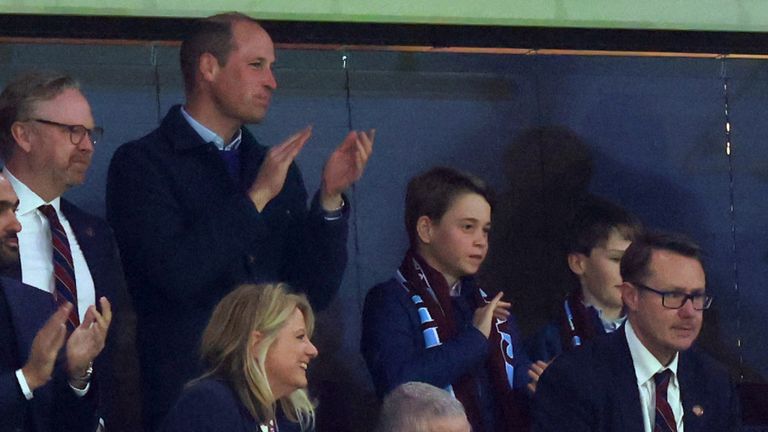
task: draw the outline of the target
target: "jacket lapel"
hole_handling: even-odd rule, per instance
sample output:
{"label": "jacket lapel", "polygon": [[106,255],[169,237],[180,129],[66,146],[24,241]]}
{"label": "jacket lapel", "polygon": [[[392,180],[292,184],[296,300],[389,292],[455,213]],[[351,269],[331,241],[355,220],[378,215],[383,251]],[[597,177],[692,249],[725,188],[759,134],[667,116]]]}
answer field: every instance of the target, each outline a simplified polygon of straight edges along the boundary
{"label": "jacket lapel", "polygon": [[609,355],[606,363],[611,373],[607,379],[614,381],[611,387],[615,404],[620,412],[620,430],[624,432],[644,432],[641,405],[635,372],[625,333],[625,327],[623,324],[620,329],[606,336],[609,349]]}
{"label": "jacket lapel", "polygon": [[685,432],[697,432],[702,430],[707,421],[708,413],[705,407],[705,401],[699,400],[699,396],[703,393],[698,381],[695,378],[696,373],[693,369],[691,362],[689,363],[687,354],[681,351],[678,371],[678,378],[680,386],[680,392],[683,409]]}
{"label": "jacket lapel", "polygon": [[100,292],[100,288],[105,287],[104,280],[102,273],[103,266],[98,264],[102,257],[99,256],[99,247],[97,243],[97,228],[88,219],[81,216],[81,210],[77,209],[72,203],[62,198],[61,201],[61,210],[68,220],[84,258],[94,284],[95,298],[98,304],[98,298],[105,295],[111,299],[111,293]]}

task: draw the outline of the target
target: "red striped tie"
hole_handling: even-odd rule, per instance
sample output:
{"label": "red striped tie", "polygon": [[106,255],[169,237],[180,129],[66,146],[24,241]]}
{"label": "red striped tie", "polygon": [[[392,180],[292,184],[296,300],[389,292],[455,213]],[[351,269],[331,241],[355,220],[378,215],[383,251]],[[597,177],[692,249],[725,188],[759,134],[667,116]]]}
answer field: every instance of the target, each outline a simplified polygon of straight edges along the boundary
{"label": "red striped tie", "polygon": [[80,323],[78,315],[76,281],[75,277],[74,266],[69,243],[65,230],[61,224],[54,208],[50,205],[43,205],[38,208],[43,215],[48,219],[50,227],[53,249],[53,261],[55,280],[55,292],[54,294],[57,304],[61,305],[69,301],[74,307],[69,317],[69,322],[74,328],[78,327]]}
{"label": "red striped tie", "polygon": [[677,432],[675,419],[671,408],[667,400],[667,392],[670,379],[672,372],[668,369],[654,375],[654,380],[656,385],[655,408],[655,417],[654,432]]}

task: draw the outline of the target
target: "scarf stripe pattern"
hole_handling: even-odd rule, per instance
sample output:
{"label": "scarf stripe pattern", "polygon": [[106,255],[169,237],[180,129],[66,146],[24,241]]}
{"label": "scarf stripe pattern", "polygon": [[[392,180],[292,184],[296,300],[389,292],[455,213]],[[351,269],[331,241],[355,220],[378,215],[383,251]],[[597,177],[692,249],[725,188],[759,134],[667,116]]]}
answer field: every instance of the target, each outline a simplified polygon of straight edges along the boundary
{"label": "scarf stripe pattern", "polygon": [[[442,274],[433,269],[415,252],[409,250],[396,274],[396,279],[407,292],[417,311],[420,321],[420,327],[426,349],[438,346],[456,336],[458,331],[453,317],[454,313],[448,287]],[[513,337],[506,320],[495,319],[488,339],[489,353],[486,363],[490,382],[498,409],[503,417],[497,416],[498,430],[518,430],[516,425],[527,422],[527,418],[520,420],[520,397],[514,389],[515,359]],[[463,403],[474,430],[482,431],[480,405],[476,395],[477,384],[471,374],[467,374],[451,384],[446,390],[450,392]],[[462,288],[473,290],[471,296],[476,307],[490,303],[490,298],[484,291],[471,284]]]}

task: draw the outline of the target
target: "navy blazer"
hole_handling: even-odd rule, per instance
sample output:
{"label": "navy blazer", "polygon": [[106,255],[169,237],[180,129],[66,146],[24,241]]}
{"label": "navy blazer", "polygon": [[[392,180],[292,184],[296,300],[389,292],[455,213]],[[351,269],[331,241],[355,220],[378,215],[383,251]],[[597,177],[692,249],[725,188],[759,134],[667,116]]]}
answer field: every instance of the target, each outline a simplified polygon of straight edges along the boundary
{"label": "navy blazer", "polygon": [[[234,392],[224,381],[213,378],[206,378],[187,387],[168,415],[161,430],[163,432],[260,432],[262,427],[253,417],[239,400]],[[300,424],[288,421],[281,414],[278,403],[278,426],[279,432],[301,432]]]}
{"label": "navy blazer", "polygon": [[[639,392],[631,356],[625,334],[624,325],[618,331],[596,338],[573,350],[563,353],[545,370],[540,379],[534,399],[534,432],[644,432]],[[726,370],[708,356],[693,348],[679,354],[678,377],[684,414],[685,432],[723,432],[738,430],[739,418],[738,398]]]}
{"label": "navy blazer", "polygon": [[[138,375],[138,363],[135,344],[135,317],[126,286],[122,266],[113,233],[106,221],[84,211],[67,200],[61,198],[61,210],[68,220],[83,254],[94,284],[96,305],[101,296],[106,296],[112,305],[113,319],[104,350],[95,360],[93,381],[99,381],[100,413],[110,430],[118,431],[122,430],[135,431],[140,423],[138,405],[134,400],[139,396]],[[18,264],[15,268],[9,269],[4,274],[14,279],[22,280],[21,268]]]}
{"label": "navy blazer", "polygon": [[[547,362],[550,361],[559,355],[564,351],[562,343],[562,324],[558,319],[547,324],[528,341],[526,345],[526,350],[532,363],[539,360]],[[600,335],[607,333],[597,312],[593,307],[589,307],[588,312],[591,319],[595,334]],[[572,349],[572,346],[567,346],[567,350]]]}
{"label": "navy blazer", "polygon": [[[363,315],[361,350],[373,380],[378,396],[382,397],[402,383],[413,381],[425,382],[444,389],[466,374],[472,374],[479,387],[477,395],[484,415],[484,424],[491,425],[501,417],[493,398],[488,375],[485,366],[489,345],[485,336],[471,324],[475,308],[473,297],[476,288],[471,277],[463,279],[462,297],[454,298],[454,314],[457,321],[458,333],[453,339],[444,341],[442,345],[426,349],[417,309],[400,283],[394,278],[372,288],[366,296]],[[508,326],[511,332],[515,366],[514,385],[515,389],[524,389],[529,381],[527,370],[530,364],[522,346],[512,316]],[[497,429],[487,430],[504,430],[500,424]]]}
{"label": "navy blazer", "polygon": [[94,362],[94,380],[98,381],[102,399],[100,412],[109,430],[136,430],[140,424],[140,419],[135,417],[139,409],[137,400],[140,393],[138,381],[138,362],[135,341],[135,316],[127,289],[121,262],[113,232],[105,220],[88,213],[66,200],[61,199],[61,210],[69,222],[84,256],[94,283],[96,306],[100,297],[105,296],[111,302],[113,317],[107,341],[104,349]]}
{"label": "navy blazer", "polygon": [[16,280],[2,277],[0,283],[0,431],[26,431],[47,432],[52,431],[93,432],[97,425],[96,405],[97,391],[94,385],[83,398],[78,398],[68,384],[63,366],[63,355],[59,356],[53,372],[53,380],[34,391],[32,400],[26,400],[19,385],[15,372],[26,363],[35,336],[55,310],[53,298],[50,294],[34,287],[25,285]]}
{"label": "navy blazer", "polygon": [[300,172],[295,164],[290,165],[282,191],[259,213],[244,192],[254,180],[268,149],[257,142],[247,129],[242,129],[240,182],[234,182],[214,144],[204,142],[183,117],[178,106],[174,106],[158,128],[143,138],[123,145],[116,151],[110,164],[107,189],[107,217],[115,231],[131,293],[136,304],[138,340],[144,385],[146,413],[151,413],[154,423],[169,409],[186,382],[203,372],[198,360],[199,339],[215,305],[238,284],[248,282],[285,281],[307,294],[314,307],[320,309],[328,305],[339,287],[346,263],[347,209],[341,219],[326,222],[317,198],[307,210],[307,195]]}

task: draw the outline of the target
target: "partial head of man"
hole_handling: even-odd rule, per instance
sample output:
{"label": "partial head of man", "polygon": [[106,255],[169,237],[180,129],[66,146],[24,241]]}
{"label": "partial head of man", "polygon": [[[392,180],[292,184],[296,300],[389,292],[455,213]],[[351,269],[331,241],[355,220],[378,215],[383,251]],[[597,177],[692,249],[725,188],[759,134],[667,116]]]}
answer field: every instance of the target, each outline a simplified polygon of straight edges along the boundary
{"label": "partial head of man", "polygon": [[95,125],[90,106],[76,81],[67,75],[56,73],[30,73],[18,77],[8,84],[0,96],[0,150],[8,170],[23,183],[45,200],[50,201],[72,187],[83,183],[90,164],[95,144],[101,137],[103,130]]}
{"label": "partial head of man", "polygon": [[228,133],[244,124],[261,122],[267,113],[272,93],[278,87],[272,72],[272,66],[275,61],[274,45],[268,33],[254,20],[246,15],[238,13],[226,13],[196,21],[182,43],[180,54],[180,63],[184,81],[187,100],[186,108],[192,116],[216,132]]}
{"label": "partial head of man", "polygon": [[18,265],[19,259],[19,245],[17,235],[21,230],[21,226],[16,216],[15,212],[19,203],[17,196],[7,179],[0,173],[0,270],[4,270],[12,267]]}
{"label": "partial head of man", "polygon": [[689,349],[698,336],[703,322],[703,311],[711,306],[712,298],[707,294],[705,275],[699,246],[684,236],[665,233],[648,233],[640,236],[628,247],[621,261],[621,274],[624,281],[621,288],[629,322],[642,344],[664,365],[668,365],[676,353]]}
{"label": "partial head of man", "polygon": [[488,235],[490,230],[492,201],[491,193],[483,181],[475,177],[450,168],[438,167],[412,178],[407,187],[405,203],[405,223],[412,250],[416,251],[434,268],[445,276],[449,286],[462,277],[475,274],[484,260],[488,251]]}
{"label": "partial head of man", "polygon": [[622,308],[621,292],[619,287],[622,282],[620,271],[620,262],[625,251],[630,244],[641,232],[641,225],[636,218],[614,203],[598,197],[590,197],[579,206],[569,227],[570,236],[568,252],[568,266],[578,278],[583,298],[585,302],[598,308],[604,312],[619,314]]}
{"label": "partial head of man", "polygon": [[425,383],[417,382],[408,382],[397,387],[385,398],[382,407],[377,432],[470,432],[470,427],[463,406],[456,398],[446,391]]}

